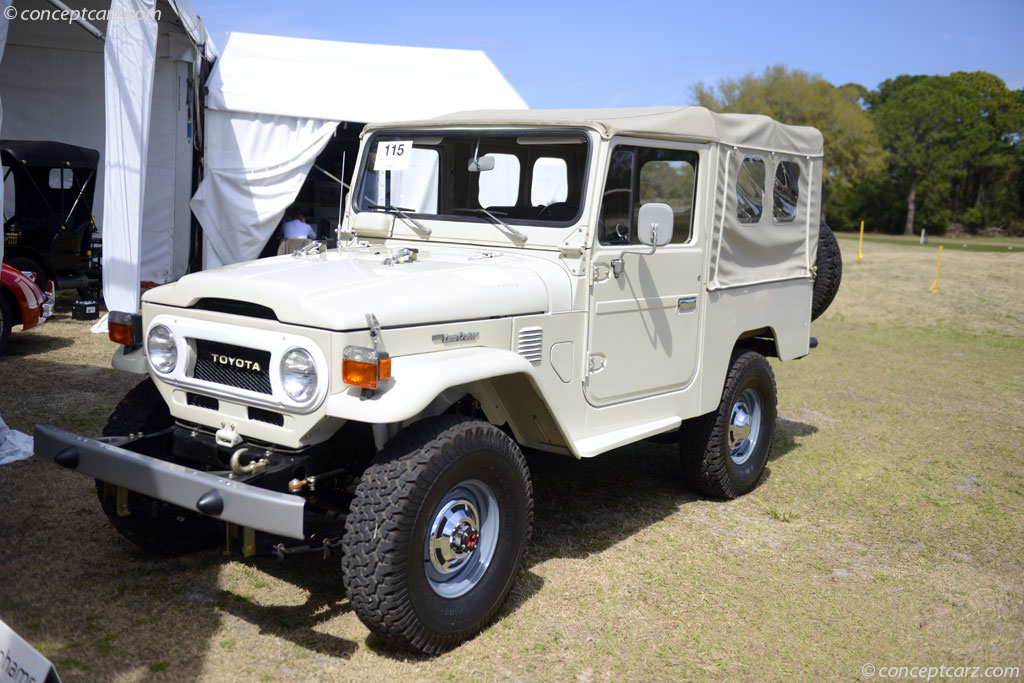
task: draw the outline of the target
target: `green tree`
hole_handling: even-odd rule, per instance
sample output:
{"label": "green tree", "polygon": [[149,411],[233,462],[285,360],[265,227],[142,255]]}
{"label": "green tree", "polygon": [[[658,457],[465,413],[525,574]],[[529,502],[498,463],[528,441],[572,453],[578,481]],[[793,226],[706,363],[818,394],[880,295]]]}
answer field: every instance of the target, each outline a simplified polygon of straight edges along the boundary
{"label": "green tree", "polygon": [[882,172],[885,167],[885,157],[870,116],[862,106],[863,87],[853,84],[835,87],[820,76],[779,64],[766,68],[761,75],[749,74],[738,79],[722,79],[715,89],[699,81],[690,89],[697,104],[719,112],[762,114],[788,124],[813,126],[823,133],[825,149],[825,171],[823,180],[826,196],[839,189],[851,190]]}
{"label": "green tree", "polygon": [[1024,91],[1010,91],[1001,79],[987,72],[955,72],[949,78],[969,91],[973,114],[978,124],[964,129],[972,135],[959,141],[958,146],[964,150],[964,166],[954,180],[951,199],[953,213],[960,221],[973,226],[1006,224],[1021,213],[1020,197],[1016,189],[1017,178],[1021,171],[1021,153],[1024,148],[1020,143],[1024,128]]}
{"label": "green tree", "polygon": [[971,88],[961,80],[943,76],[912,77],[902,76],[879,85],[878,97],[872,99],[872,107],[879,136],[890,155],[890,177],[904,190],[906,201],[906,216],[903,234],[913,234],[919,206],[927,210],[925,224],[944,226],[950,218],[949,193],[952,182],[963,177],[967,163],[982,133]]}

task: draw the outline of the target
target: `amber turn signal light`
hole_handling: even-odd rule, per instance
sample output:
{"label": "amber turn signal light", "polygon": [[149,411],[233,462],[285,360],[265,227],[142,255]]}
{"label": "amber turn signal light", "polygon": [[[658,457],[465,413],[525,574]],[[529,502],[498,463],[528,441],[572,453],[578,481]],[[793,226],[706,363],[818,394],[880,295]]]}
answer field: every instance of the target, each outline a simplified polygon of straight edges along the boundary
{"label": "amber turn signal light", "polygon": [[347,384],[368,389],[376,389],[379,382],[391,378],[391,357],[385,352],[363,347],[348,346],[343,350],[342,373],[342,379]]}
{"label": "amber turn signal light", "polygon": [[142,342],[142,317],[137,314],[115,311],[110,311],[108,318],[108,336],[111,341],[130,347],[139,346]]}

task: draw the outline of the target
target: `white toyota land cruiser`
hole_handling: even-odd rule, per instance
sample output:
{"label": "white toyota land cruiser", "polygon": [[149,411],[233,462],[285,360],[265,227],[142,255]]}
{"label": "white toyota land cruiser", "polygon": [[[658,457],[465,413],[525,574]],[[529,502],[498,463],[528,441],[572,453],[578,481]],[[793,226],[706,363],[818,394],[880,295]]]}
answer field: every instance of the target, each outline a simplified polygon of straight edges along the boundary
{"label": "white toyota land cruiser", "polygon": [[516,578],[532,530],[532,483],[520,447],[586,458],[653,436],[678,440],[684,479],[704,495],[733,498],[754,488],[765,466],[776,419],[776,386],[766,355],[788,362],[810,352],[810,322],[827,307],[838,288],[841,264],[833,235],[820,221],[823,137],[813,128],[785,126],[762,116],[724,115],[690,108],[468,112],[426,121],[367,126],[336,249],[315,242],[293,254],[198,273],[145,293],[141,314],[111,314],[112,329],[125,344],[115,353],[114,367],[148,375],[115,409],[101,439],[84,438],[47,425],[36,427],[37,452],[95,479],[103,509],[117,530],[145,549],[169,554],[196,550],[227,538],[248,556],[264,545],[280,557],[303,551],[340,552],[344,586],[356,614],[386,641],[432,654],[472,637],[494,617]]}

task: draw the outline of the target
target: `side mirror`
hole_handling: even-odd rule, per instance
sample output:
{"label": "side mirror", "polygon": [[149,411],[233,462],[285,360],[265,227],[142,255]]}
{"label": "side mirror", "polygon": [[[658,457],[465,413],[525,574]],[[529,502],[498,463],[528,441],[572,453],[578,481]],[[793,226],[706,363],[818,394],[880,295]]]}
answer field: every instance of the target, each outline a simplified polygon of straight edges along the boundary
{"label": "side mirror", "polygon": [[476,173],[493,170],[495,166],[495,157],[489,155],[485,155],[482,157],[475,157],[469,160],[468,167],[468,171],[472,173]]}
{"label": "side mirror", "polygon": [[615,278],[620,278],[624,271],[624,256],[628,254],[649,255],[654,254],[658,246],[663,246],[671,241],[674,228],[674,212],[669,205],[662,203],[648,203],[641,206],[639,210],[637,230],[637,237],[641,243],[651,248],[649,252],[644,252],[624,250],[619,257],[611,260],[611,266]]}
{"label": "side mirror", "polygon": [[638,240],[644,245],[656,247],[668,244],[672,239],[674,227],[674,212],[669,205],[662,203],[648,203],[641,206],[639,210],[637,233]]}

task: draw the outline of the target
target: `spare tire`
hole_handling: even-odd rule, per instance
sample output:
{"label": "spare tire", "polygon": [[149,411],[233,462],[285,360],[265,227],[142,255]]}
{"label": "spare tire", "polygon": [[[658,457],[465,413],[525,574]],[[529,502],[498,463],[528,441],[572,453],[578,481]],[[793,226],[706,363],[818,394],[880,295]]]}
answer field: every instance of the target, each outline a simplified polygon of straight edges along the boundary
{"label": "spare tire", "polygon": [[838,291],[842,276],[842,257],[837,240],[829,226],[823,220],[820,225],[817,252],[816,276],[814,280],[812,302],[812,321],[820,317],[828,308],[834,299]]}

